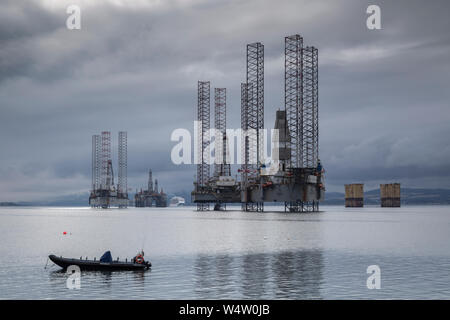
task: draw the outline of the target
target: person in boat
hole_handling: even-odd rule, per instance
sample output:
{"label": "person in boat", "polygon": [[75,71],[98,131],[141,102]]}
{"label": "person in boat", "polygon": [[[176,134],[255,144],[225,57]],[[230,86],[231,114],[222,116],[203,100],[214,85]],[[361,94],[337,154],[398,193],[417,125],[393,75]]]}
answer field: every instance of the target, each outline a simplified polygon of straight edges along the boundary
{"label": "person in boat", "polygon": [[132,259],[133,263],[143,264],[145,263],[144,256],[144,251],[142,250]]}

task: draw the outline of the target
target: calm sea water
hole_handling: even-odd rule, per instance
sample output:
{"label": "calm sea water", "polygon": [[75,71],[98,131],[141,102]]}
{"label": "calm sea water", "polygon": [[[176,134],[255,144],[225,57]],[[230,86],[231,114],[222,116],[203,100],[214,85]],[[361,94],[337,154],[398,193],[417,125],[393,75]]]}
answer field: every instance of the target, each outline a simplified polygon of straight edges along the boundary
{"label": "calm sea water", "polygon": [[[450,206],[434,206],[391,208],[366,207],[362,208],[323,207],[321,213],[307,214],[289,214],[280,212],[248,213],[237,211],[197,213],[193,208],[137,208],[102,210],[86,208],[52,208],[34,207],[0,208],[0,298],[5,299],[260,299],[423,299],[450,299]],[[99,258],[104,251],[111,250],[113,257],[130,258],[143,247],[154,268],[146,272],[82,272],[80,290],[71,290],[66,287],[67,275],[49,261],[46,269],[47,256],[52,253],[59,256]],[[378,265],[381,270],[381,289],[367,290],[368,265]]]}

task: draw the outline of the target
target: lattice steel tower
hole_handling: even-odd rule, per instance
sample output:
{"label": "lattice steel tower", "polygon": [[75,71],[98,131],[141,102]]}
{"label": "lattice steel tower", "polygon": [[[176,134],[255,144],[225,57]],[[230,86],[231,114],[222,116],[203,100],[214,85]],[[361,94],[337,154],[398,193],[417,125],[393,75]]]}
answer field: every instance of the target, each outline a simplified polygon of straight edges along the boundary
{"label": "lattice steel tower", "polygon": [[123,194],[127,194],[127,132],[122,131],[118,133],[118,192]]}
{"label": "lattice steel tower", "polygon": [[250,153],[253,153],[255,157],[256,167],[263,162],[263,135],[259,130],[264,128],[264,46],[258,42],[259,43],[247,44],[247,82],[247,125],[248,129],[256,129],[256,141],[250,143]]}
{"label": "lattice steel tower", "polygon": [[303,61],[302,57],[303,43],[303,38],[299,35],[294,35],[292,36],[285,37],[285,108],[286,112],[287,128],[289,131],[291,143],[291,158],[286,162],[287,167],[294,168],[301,168],[303,165],[302,161],[303,151],[303,79]]}
{"label": "lattice steel tower", "polygon": [[294,35],[285,38],[285,104],[288,126],[291,138],[291,155],[290,168],[316,168],[318,159],[318,50],[314,47],[303,47],[303,39],[298,35]]}
{"label": "lattice steel tower", "polygon": [[100,135],[93,135],[92,138],[92,190],[94,191],[100,188],[101,180],[101,168],[102,164],[101,149],[101,139]]}
{"label": "lattice steel tower", "polygon": [[108,131],[103,131],[101,134],[101,158],[102,156],[101,165],[101,189],[110,189],[111,187],[110,183],[112,180],[112,173],[109,169],[109,165],[111,162],[111,133]]}
{"label": "lattice steel tower", "polygon": [[[210,81],[198,81],[198,104],[197,109],[198,131],[198,154],[197,161],[198,159],[197,170],[197,192],[206,189],[210,175],[209,154],[208,150],[209,142],[209,137],[208,135],[210,127]],[[197,210],[201,211],[205,210],[209,210],[209,203],[197,203]]]}
{"label": "lattice steel tower", "polygon": [[317,166],[318,156],[318,50],[314,47],[307,47],[303,49],[303,166],[307,168],[314,168]]}
{"label": "lattice steel tower", "polygon": [[228,148],[226,132],[226,88],[215,88],[214,92],[215,100],[215,113],[214,111],[215,119],[215,132],[216,130],[215,139],[215,168],[214,173],[215,177],[224,176],[230,176],[231,174],[230,164],[228,162],[227,164]]}
{"label": "lattice steel tower", "polygon": [[247,175],[249,160],[248,136],[244,134],[248,128],[247,113],[248,98],[247,97],[247,83],[241,83],[241,132],[242,130],[241,137],[241,182],[242,190],[246,186],[247,182]]}
{"label": "lattice steel tower", "polygon": [[[304,48],[303,59],[303,66],[304,114],[303,137],[303,165],[307,168],[317,168],[319,147],[318,105],[318,49],[309,45],[308,47]],[[303,211],[319,211],[319,201],[309,201],[304,204]]]}
{"label": "lattice steel tower", "polygon": [[[299,35],[285,37],[285,105],[288,127],[291,140],[291,158],[287,166],[293,170],[299,168],[316,168],[318,160],[318,50],[313,47],[303,47],[303,38]],[[291,212],[314,211],[318,210],[318,201],[312,201],[308,202],[300,201],[285,203]]]}
{"label": "lattice steel tower", "polygon": [[[247,45],[247,55],[246,84],[241,87],[241,115],[242,129],[252,133],[245,136],[245,150],[244,154],[245,160],[244,172],[245,178],[245,188],[249,188],[251,184],[253,188],[261,188],[259,178],[259,168],[264,161],[263,157],[264,151],[263,140],[264,138],[262,130],[264,127],[264,46],[258,42]],[[244,202],[243,209],[247,211],[263,211],[263,202]],[[243,87],[246,92],[242,95]]]}

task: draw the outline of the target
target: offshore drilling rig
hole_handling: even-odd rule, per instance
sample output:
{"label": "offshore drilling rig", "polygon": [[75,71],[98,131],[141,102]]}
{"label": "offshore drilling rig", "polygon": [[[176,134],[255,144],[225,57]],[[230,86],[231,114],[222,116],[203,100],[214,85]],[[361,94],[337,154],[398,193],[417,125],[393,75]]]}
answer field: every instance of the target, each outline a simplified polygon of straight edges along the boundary
{"label": "offshore drilling rig", "polygon": [[167,207],[168,203],[168,199],[166,194],[164,192],[162,187],[159,192],[158,181],[156,178],[153,184],[152,171],[151,169],[149,171],[148,188],[149,189],[145,190],[136,191],[135,198],[135,207],[154,207],[152,206],[161,207]]}
{"label": "offshore drilling rig", "polygon": [[118,182],[115,186],[114,179],[114,175],[111,154],[111,133],[108,131],[104,131],[99,135],[92,135],[92,188],[89,199],[89,203],[91,207],[109,208],[114,207],[126,208],[128,205],[127,178],[127,132],[119,132],[118,137]]}
{"label": "offshore drilling rig", "polygon": [[215,157],[222,155],[220,163],[215,162],[214,176],[210,176],[209,152],[210,142],[207,137],[210,127],[210,81],[198,81],[198,106],[197,110],[198,130],[198,152],[197,177],[191,199],[197,204],[197,211],[209,210],[209,205],[214,204],[214,210],[224,209],[226,203],[241,203],[243,211],[264,211],[264,202],[282,202],[286,212],[313,212],[319,210],[319,201],[323,200],[324,194],[323,171],[318,155],[318,51],[315,47],[303,45],[303,39],[299,34],[285,37],[285,81],[284,110],[277,111],[273,137],[272,162],[267,168],[264,159],[264,139],[263,135],[264,123],[264,45],[258,42],[247,45],[247,55],[246,82],[241,83],[241,158],[240,181],[231,177],[227,148],[226,125],[226,88],[215,88]]}

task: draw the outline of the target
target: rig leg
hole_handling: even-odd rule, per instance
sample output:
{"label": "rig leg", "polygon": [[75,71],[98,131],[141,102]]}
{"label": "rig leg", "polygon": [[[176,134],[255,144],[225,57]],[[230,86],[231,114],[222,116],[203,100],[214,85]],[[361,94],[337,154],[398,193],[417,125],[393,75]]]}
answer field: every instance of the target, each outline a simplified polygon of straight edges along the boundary
{"label": "rig leg", "polygon": [[242,204],[242,209],[243,211],[252,212],[263,212],[264,210],[264,202],[247,202]]}
{"label": "rig leg", "polygon": [[318,212],[319,210],[319,202],[317,201],[294,201],[292,202],[285,202],[285,212],[303,213],[306,212]]}
{"label": "rig leg", "polygon": [[225,211],[226,209],[226,204],[224,203],[219,202],[215,203],[214,207],[214,211]]}
{"label": "rig leg", "polygon": [[208,211],[209,209],[209,203],[197,203],[197,211]]}

